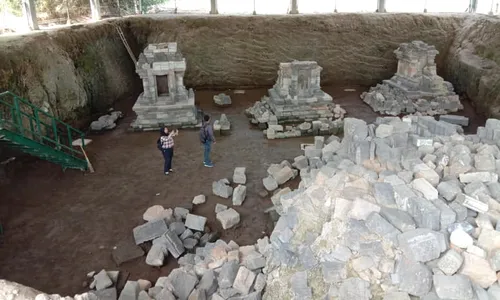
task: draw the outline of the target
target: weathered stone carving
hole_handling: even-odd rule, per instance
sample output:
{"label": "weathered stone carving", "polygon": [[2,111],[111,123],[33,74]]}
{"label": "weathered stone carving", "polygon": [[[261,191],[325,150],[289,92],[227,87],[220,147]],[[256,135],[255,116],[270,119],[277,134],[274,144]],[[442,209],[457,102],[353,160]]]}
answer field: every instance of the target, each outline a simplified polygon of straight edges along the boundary
{"label": "weathered stone carving", "polygon": [[177,43],[161,43],[157,44],[149,44],[147,48],[140,54],[138,62],[136,66],[136,70],[143,82],[144,92],[140,94],[136,103],[133,108],[138,117],[132,125],[132,127],[137,129],[156,128],[166,125],[171,125],[187,127],[193,126],[197,124],[197,113],[195,105],[194,93],[192,89],[187,90],[183,80],[186,67],[186,61],[177,49]]}
{"label": "weathered stone carving", "polygon": [[454,92],[452,84],[446,81],[436,73],[435,57],[439,53],[434,46],[425,43],[421,41],[412,41],[414,42],[401,44],[399,48],[394,51],[398,60],[398,68],[396,73],[391,79],[383,81],[383,84],[370,89],[369,93],[362,93],[361,98],[372,107],[374,111],[392,115],[397,115],[403,113],[413,113],[418,112],[429,115],[440,114],[445,114],[448,112],[455,112],[463,108],[458,96]]}

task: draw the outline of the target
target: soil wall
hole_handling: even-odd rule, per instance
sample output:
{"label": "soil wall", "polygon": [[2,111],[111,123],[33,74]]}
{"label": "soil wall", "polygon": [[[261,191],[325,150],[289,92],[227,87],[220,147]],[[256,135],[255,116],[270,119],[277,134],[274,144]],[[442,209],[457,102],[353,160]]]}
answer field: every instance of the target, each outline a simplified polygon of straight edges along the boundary
{"label": "soil wall", "polygon": [[267,16],[192,16],[134,17],[105,21],[95,24],[13,38],[0,38],[0,90],[9,90],[24,96],[40,106],[45,105],[58,116],[67,120],[80,118],[94,112],[101,112],[118,99],[140,92],[141,86],[133,65],[112,23],[122,27],[136,56],[149,43],[176,41],[188,62],[185,82],[187,86],[197,88],[224,88],[269,86],[274,83],[279,62],[294,60],[315,60],[323,67],[322,85],[342,84],[373,85],[394,74],[397,62],[393,53],[400,43],[419,39],[436,46],[440,53],[437,58],[438,72],[456,85],[458,92],[466,92],[481,110],[496,115],[500,110],[498,68],[500,25],[496,19],[463,15],[393,14],[336,14],[332,15]]}

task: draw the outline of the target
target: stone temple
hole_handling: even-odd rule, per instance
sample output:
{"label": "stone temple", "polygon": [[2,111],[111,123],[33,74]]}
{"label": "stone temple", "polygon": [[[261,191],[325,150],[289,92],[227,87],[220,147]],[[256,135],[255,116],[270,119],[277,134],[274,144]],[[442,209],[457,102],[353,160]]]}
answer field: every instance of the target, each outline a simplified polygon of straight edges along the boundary
{"label": "stone temple", "polygon": [[323,69],[315,61],[294,61],[287,63],[280,63],[277,82],[269,91],[269,98],[268,103],[272,112],[277,118],[279,123],[288,122],[295,122],[316,120],[320,118],[330,118],[334,116],[331,110],[333,104],[331,96],[321,90],[320,83],[320,73]]}
{"label": "stone temple", "polygon": [[440,114],[445,114],[449,112],[455,112],[463,108],[458,96],[454,92],[452,84],[446,81],[441,77],[437,75],[435,60],[436,55],[439,53],[434,46],[425,43],[421,41],[412,41],[414,42],[401,44],[399,48],[394,51],[398,60],[398,65],[396,74],[390,80],[384,80],[382,84],[370,89],[370,91],[361,95],[362,99],[373,108],[374,111],[392,115],[398,115],[402,113],[413,113],[418,112],[429,115]]}
{"label": "stone temple", "polygon": [[137,114],[137,118],[132,124],[132,128],[139,130],[157,129],[162,126],[194,127],[198,123],[195,102],[194,93],[192,89],[187,90],[183,81],[186,68],[186,60],[177,49],[177,43],[161,43],[157,44],[149,44],[147,48],[140,55],[136,66],[136,70],[143,82],[144,92],[140,94],[137,101],[133,107],[134,112]]}

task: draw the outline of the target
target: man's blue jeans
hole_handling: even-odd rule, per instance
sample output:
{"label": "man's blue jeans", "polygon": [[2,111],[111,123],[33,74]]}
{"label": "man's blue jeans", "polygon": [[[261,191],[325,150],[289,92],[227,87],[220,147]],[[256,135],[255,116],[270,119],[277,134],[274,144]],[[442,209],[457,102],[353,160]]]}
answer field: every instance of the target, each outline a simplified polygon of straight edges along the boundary
{"label": "man's blue jeans", "polygon": [[210,158],[211,146],[212,142],[210,141],[208,141],[203,144],[204,146],[204,164],[207,165],[212,165],[212,162]]}

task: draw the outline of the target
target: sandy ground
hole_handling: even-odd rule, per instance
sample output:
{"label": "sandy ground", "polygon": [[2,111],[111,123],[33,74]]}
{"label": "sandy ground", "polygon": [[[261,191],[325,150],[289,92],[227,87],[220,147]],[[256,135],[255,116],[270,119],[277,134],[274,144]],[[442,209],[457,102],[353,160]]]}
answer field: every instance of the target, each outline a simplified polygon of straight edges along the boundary
{"label": "sandy ground", "polygon": [[[199,144],[197,131],[182,130],[177,138],[174,159],[175,173],[168,176],[162,174],[162,156],[156,148],[157,132],[131,133],[126,131],[134,116],[131,111],[132,97],[116,107],[126,112],[126,116],[114,131],[89,137],[95,141],[87,148],[97,173],[92,174],[69,170],[63,173],[60,168],[47,162],[34,159],[21,159],[9,165],[8,173],[11,183],[0,187],[0,219],[6,231],[0,241],[0,277],[28,285],[45,292],[69,295],[87,290],[83,286],[87,272],[100,269],[126,271],[130,273],[130,280],[144,279],[155,280],[177,266],[173,258],[169,256],[167,265],[161,268],[154,268],[146,265],[143,257],[117,267],[111,257],[111,249],[120,241],[131,236],[133,227],[143,223],[142,214],[150,205],[161,204],[166,208],[191,202],[193,197],[199,194],[207,194],[207,203],[194,207],[194,213],[207,217],[209,227],[213,230],[221,230],[223,239],[228,242],[232,239],[241,245],[254,244],[256,240],[272,231],[272,222],[263,211],[272,205],[269,198],[261,198],[257,193],[263,189],[261,181],[270,163],[278,163],[284,159],[292,160],[301,153],[299,143],[312,141],[312,137],[269,141],[264,139],[260,131],[250,126],[242,111],[266,93],[265,89],[249,90],[245,95],[233,95],[233,106],[225,109],[217,108],[210,103],[215,91],[198,91],[196,95],[202,109],[218,118],[221,113],[226,113],[232,123],[233,130],[230,136],[220,137],[213,150],[214,169],[205,169],[202,164],[202,150]],[[230,205],[230,201],[211,195],[211,182],[225,177],[230,178],[236,166],[247,166],[247,198],[243,205],[235,208],[241,215],[241,224],[235,228],[223,231],[215,218],[214,208],[216,203]],[[357,92],[344,92],[342,88],[326,87],[325,91],[329,93],[354,117],[362,118],[369,122],[375,120],[376,114],[358,98],[363,88],[357,88]],[[485,120],[473,115],[471,107],[467,106],[466,115],[473,117],[474,127]]]}

